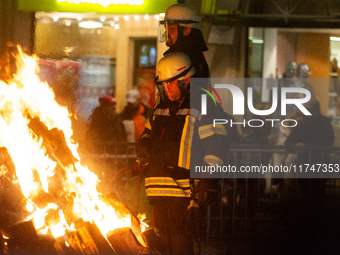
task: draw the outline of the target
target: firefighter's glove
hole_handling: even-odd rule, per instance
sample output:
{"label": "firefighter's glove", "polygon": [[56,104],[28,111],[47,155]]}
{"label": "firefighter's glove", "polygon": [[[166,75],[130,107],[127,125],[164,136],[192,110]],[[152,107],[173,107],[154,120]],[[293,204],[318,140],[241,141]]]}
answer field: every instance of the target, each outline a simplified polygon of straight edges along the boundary
{"label": "firefighter's glove", "polygon": [[185,226],[187,234],[192,237],[196,238],[200,237],[204,228],[205,223],[203,214],[202,213],[199,208],[198,204],[193,200],[191,200],[188,208],[185,214]]}
{"label": "firefighter's glove", "polygon": [[150,160],[151,150],[151,140],[149,139],[140,139],[142,140],[137,140],[135,146],[136,150],[137,158],[136,162],[140,168],[144,168],[144,167],[148,166]]}
{"label": "firefighter's glove", "polygon": [[199,207],[206,207],[211,204],[214,200],[216,191],[216,181],[212,179],[201,179],[194,187],[191,194],[192,199],[196,200]]}

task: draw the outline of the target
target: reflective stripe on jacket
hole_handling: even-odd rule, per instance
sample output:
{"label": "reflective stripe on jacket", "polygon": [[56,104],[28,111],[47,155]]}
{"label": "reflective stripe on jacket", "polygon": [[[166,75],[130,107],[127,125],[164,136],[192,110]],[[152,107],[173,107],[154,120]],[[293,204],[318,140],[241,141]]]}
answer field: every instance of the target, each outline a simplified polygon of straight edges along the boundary
{"label": "reflective stripe on jacket", "polygon": [[151,139],[151,157],[149,166],[146,172],[145,187],[147,197],[190,197],[190,165],[192,162],[192,149],[195,148],[195,160],[200,159],[199,164],[210,165],[218,164],[223,165],[222,157],[220,156],[221,148],[217,146],[222,137],[226,137],[226,130],[222,125],[213,127],[211,116],[201,116],[199,111],[195,108],[190,108],[190,99],[188,95],[181,103],[177,102],[160,102],[154,110],[153,115],[147,123],[146,128],[140,139]]}

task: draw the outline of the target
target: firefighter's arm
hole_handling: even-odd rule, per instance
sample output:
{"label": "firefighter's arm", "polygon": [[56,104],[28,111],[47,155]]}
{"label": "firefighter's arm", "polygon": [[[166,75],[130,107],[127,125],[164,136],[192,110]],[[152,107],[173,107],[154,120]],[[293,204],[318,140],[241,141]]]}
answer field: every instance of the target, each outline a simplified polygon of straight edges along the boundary
{"label": "firefighter's arm", "polygon": [[[206,118],[202,117],[202,120],[199,122],[198,131],[199,138],[201,142],[202,148],[204,152],[204,156],[201,163],[202,166],[224,166],[227,158],[229,147],[229,143],[227,137],[227,130],[224,125],[218,124],[214,125],[211,120]],[[196,196],[198,205],[201,206],[207,206],[213,202],[215,195],[218,183],[218,179],[212,178],[202,178],[195,186],[192,192],[192,196]]]}

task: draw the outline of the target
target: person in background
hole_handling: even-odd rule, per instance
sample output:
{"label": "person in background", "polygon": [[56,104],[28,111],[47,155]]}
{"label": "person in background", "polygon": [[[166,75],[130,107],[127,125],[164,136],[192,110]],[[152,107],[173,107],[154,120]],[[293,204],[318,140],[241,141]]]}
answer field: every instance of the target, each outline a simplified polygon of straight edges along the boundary
{"label": "person in background", "polygon": [[297,67],[297,65],[295,61],[291,61],[289,62],[288,62],[285,68],[285,72],[283,73],[282,78],[289,78],[289,80],[290,80],[296,77]]}
{"label": "person in background", "polygon": [[124,126],[127,137],[127,141],[133,143],[137,141],[140,137],[143,132],[145,127],[145,123],[147,119],[150,114],[150,109],[146,106],[140,102],[140,92],[136,89],[132,89],[127,92],[126,96],[126,100],[127,104],[120,115],[120,117]]}
{"label": "person in background", "polygon": [[104,96],[99,98],[99,106],[95,108],[90,118],[90,122],[89,127],[86,134],[86,137],[91,144],[96,149],[101,151],[105,150],[105,151],[113,149],[117,142],[121,142],[126,141],[126,134],[123,126],[118,114],[116,112],[116,100],[111,96]]}
{"label": "person in background", "polygon": [[[299,87],[304,88],[310,91],[311,95],[311,97],[310,101],[316,100],[314,92],[313,86],[307,82],[306,83],[306,79],[307,79],[310,77],[311,73],[308,65],[304,63],[297,65],[297,70],[295,82],[295,87]],[[300,97],[304,97],[305,96],[301,94],[301,95],[299,94]]]}

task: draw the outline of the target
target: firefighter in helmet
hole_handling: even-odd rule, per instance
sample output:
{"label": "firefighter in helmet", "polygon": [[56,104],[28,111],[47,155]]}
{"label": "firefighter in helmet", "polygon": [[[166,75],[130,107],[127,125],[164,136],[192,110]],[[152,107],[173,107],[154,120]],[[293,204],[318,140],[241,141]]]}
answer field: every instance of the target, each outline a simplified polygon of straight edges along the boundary
{"label": "firefighter in helmet", "polygon": [[164,20],[159,23],[159,36],[160,42],[166,41],[166,45],[170,48],[163,54],[165,55],[174,52],[183,52],[189,57],[192,63],[196,66],[197,70],[194,76],[197,77],[209,77],[209,68],[203,53],[208,50],[208,49],[199,26],[199,18],[196,11],[192,6],[185,4],[174,4],[167,9],[165,15]]}
{"label": "firefighter in helmet", "polygon": [[217,117],[210,114],[200,115],[198,103],[190,104],[190,94],[199,89],[192,88],[189,83],[197,70],[192,64],[188,56],[181,52],[174,52],[166,55],[158,62],[156,84],[163,87],[163,91],[169,100],[163,100],[154,108],[154,112],[147,123],[145,130],[137,144],[137,154],[147,166],[145,173],[145,189],[146,195],[152,207],[153,215],[153,230],[165,250],[159,250],[163,254],[194,254],[194,240],[200,236],[203,224],[202,212],[213,200],[216,184],[215,179],[206,179],[194,180],[190,179],[190,165],[193,160],[193,153],[197,153],[194,158],[199,158],[199,165],[209,165],[214,159],[223,164],[222,159],[226,154],[217,143],[226,144],[226,131],[205,133],[212,129],[212,119]]}

